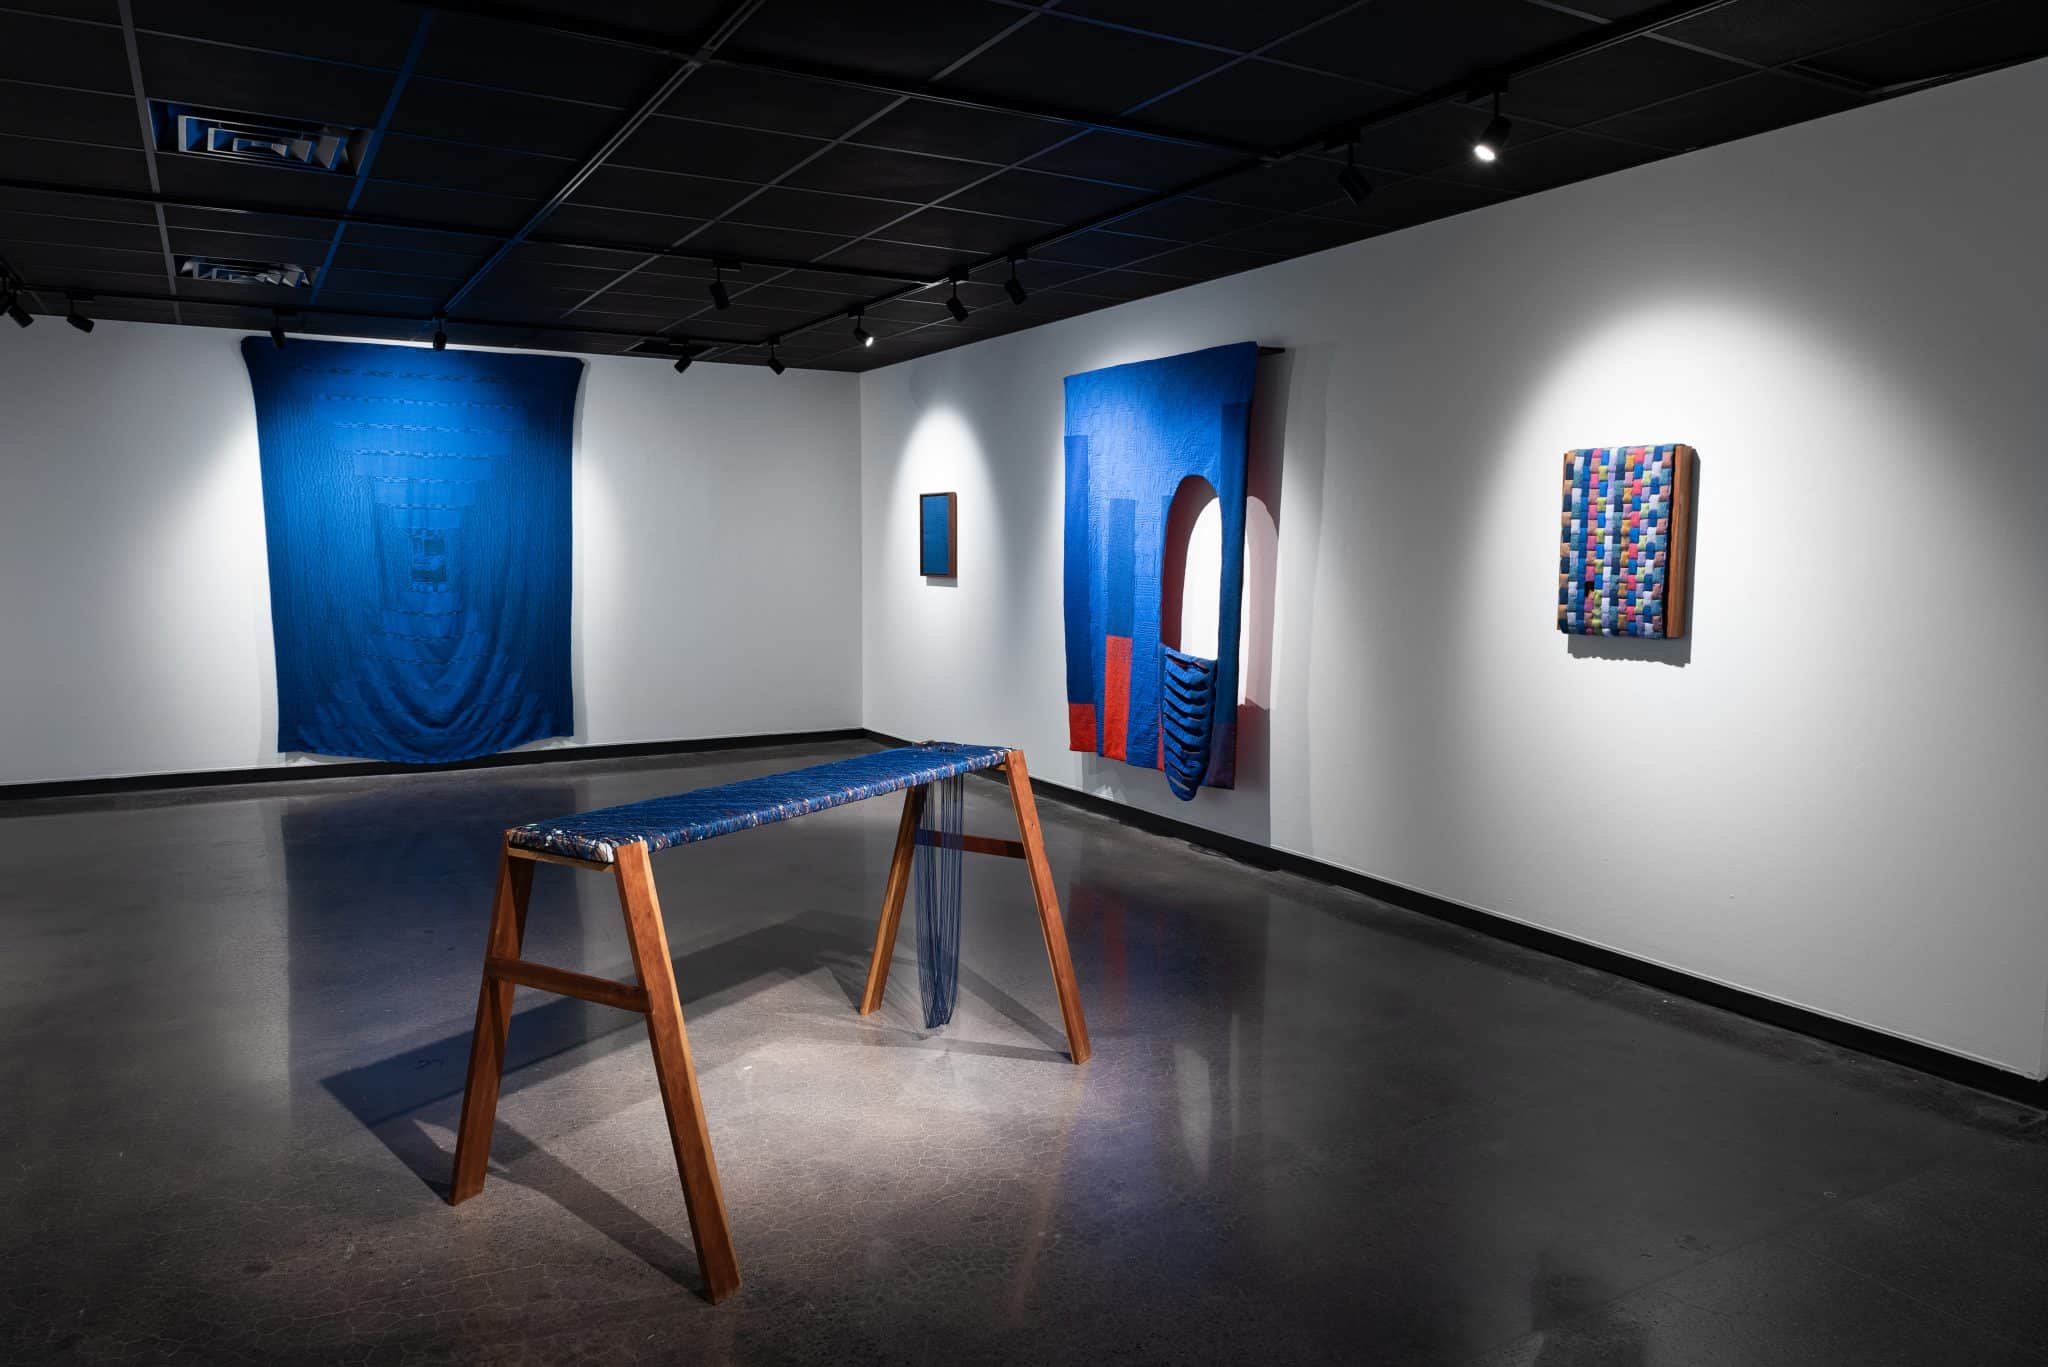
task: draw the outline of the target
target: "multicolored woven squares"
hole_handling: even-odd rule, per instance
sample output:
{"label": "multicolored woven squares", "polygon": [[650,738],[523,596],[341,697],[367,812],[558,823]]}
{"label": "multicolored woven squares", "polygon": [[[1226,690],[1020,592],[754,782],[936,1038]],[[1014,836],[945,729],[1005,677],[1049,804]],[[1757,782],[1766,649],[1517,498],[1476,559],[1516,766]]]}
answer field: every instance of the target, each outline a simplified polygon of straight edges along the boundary
{"label": "multicolored woven squares", "polygon": [[1575,449],[1565,454],[1562,485],[1561,546],[1557,621],[1560,631],[1573,634],[1659,638],[1684,634],[1684,589],[1693,451],[1681,445]]}

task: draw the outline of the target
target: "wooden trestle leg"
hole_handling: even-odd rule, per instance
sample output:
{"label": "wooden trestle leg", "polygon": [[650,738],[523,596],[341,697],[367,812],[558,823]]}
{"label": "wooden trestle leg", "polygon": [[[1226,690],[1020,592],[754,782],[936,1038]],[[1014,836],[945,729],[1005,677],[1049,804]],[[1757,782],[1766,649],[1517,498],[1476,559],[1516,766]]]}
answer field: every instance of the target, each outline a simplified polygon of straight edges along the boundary
{"label": "wooden trestle leg", "polygon": [[646,844],[621,845],[615,853],[615,870],[636,974],[647,997],[647,1022],[657,1076],[701,1268],[710,1301],[721,1302],[738,1289],[741,1279],[684,1022]]}
{"label": "wooden trestle leg", "polygon": [[1005,758],[1006,773],[1027,866],[1073,1062],[1078,1065],[1089,1058],[1092,1051],[1057,896],[1057,891],[1044,849],[1042,834],[1023,751],[1011,749]]}
{"label": "wooden trestle leg", "polygon": [[494,976],[487,967],[492,958],[518,960],[521,951],[533,874],[532,862],[511,857],[509,846],[501,853],[483,977],[458,1131],[449,1202],[455,1205],[479,1193],[483,1186],[499,1094],[514,993],[513,982]]}
{"label": "wooden trestle leg", "polygon": [[888,872],[882,910],[864,992],[858,1010],[861,1015],[871,1014],[881,1006],[885,993],[902,911],[911,874],[919,825],[930,787],[922,784],[906,790],[892,861]]}
{"label": "wooden trestle leg", "polygon": [[[1005,760],[1005,771],[1021,838],[1014,842],[975,836],[961,837],[963,851],[1024,859],[1027,866],[1073,1062],[1082,1064],[1092,1052],[1053,878],[1046,855],[1023,753],[1012,749]],[[907,790],[864,993],[858,1010],[864,1015],[874,1012],[882,1003],[917,845],[931,841],[920,839],[918,827],[929,788],[923,785]]]}
{"label": "wooden trestle leg", "polygon": [[[708,1297],[715,1303],[737,1291],[741,1279],[704,1114],[646,846],[636,843],[619,847],[612,865],[505,847],[501,863],[449,1194],[451,1205],[476,1195],[483,1187],[502,1074],[515,986],[523,985],[645,1014],[658,1082]],[[520,956],[535,860],[597,870],[611,869],[617,884],[638,986],[524,961]]]}

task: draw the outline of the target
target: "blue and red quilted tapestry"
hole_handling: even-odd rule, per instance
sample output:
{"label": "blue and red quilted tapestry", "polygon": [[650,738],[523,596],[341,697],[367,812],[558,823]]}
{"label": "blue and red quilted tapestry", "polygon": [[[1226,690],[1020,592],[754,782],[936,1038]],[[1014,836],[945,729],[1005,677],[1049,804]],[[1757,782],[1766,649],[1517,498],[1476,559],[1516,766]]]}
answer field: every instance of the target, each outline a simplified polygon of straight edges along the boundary
{"label": "blue and red quilted tapestry", "polygon": [[1684,635],[1693,463],[1693,448],[1681,445],[1576,449],[1564,455],[1560,566],[1557,617],[1559,629],[1568,634],[1664,638]]}
{"label": "blue and red quilted tapestry", "polygon": [[254,336],[243,342],[257,413],[277,676],[279,749],[417,763],[468,759],[574,730],[570,662],[572,430],[580,360],[300,340],[281,350]]}
{"label": "blue and red quilted tapestry", "polygon": [[[1201,786],[1233,787],[1234,777],[1249,420],[1258,347],[1248,342],[1068,376],[1065,382],[1065,635],[1070,748],[1165,771],[1171,790],[1186,800]],[[1170,509],[1184,481],[1205,479],[1215,492],[1222,523],[1216,659],[1206,659],[1174,650],[1160,639]]]}

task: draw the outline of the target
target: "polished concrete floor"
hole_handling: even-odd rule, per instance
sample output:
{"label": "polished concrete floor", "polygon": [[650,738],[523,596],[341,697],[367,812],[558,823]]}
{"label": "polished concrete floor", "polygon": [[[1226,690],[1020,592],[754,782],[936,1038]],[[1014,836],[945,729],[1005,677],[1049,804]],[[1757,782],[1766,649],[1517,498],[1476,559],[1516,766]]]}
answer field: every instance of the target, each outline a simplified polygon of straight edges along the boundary
{"label": "polished concrete floor", "polygon": [[[655,864],[746,1286],[716,1309],[704,1301],[640,1020],[603,1008],[522,992],[488,1187],[460,1209],[443,1204],[497,839],[506,824],[853,753],[845,746],[0,806],[0,1362],[914,1363],[1942,1364],[2048,1362],[2048,1143],[2038,1113],[1311,883],[1255,870],[1053,805],[1042,809],[1098,1053],[1084,1068],[1068,1064],[1023,870],[1008,860],[969,860],[960,1011],[943,1032],[922,1031],[908,934],[883,1014],[853,1013],[897,808],[888,798],[662,855]],[[550,867],[536,881],[529,956],[614,976],[628,960],[607,880]],[[969,829],[1008,833],[998,787],[970,783]]]}

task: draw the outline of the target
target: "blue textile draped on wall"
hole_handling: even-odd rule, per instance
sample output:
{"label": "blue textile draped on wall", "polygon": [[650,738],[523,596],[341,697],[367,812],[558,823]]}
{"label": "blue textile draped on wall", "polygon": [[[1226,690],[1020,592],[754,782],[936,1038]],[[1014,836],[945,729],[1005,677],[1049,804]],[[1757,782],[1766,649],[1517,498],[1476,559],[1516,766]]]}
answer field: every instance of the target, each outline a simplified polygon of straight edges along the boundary
{"label": "blue textile draped on wall", "polygon": [[467,759],[573,731],[570,655],[572,425],[582,362],[573,359],[296,340],[285,350],[253,336],[242,343],[257,412],[277,672],[279,749],[422,763]]}
{"label": "blue textile draped on wall", "polygon": [[[1070,748],[1165,771],[1174,794],[1191,800],[1198,786],[1233,787],[1249,420],[1257,360],[1257,344],[1248,342],[1068,376],[1065,381],[1065,631]],[[1191,477],[1205,478],[1215,491],[1222,523],[1217,659],[1212,662],[1166,649],[1160,637],[1169,512],[1183,481]]]}

